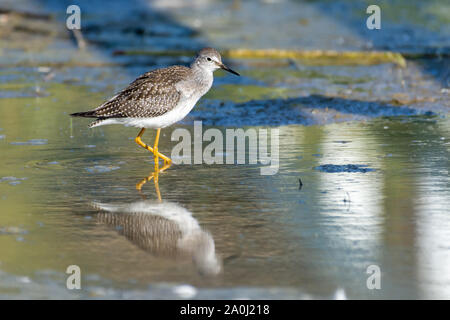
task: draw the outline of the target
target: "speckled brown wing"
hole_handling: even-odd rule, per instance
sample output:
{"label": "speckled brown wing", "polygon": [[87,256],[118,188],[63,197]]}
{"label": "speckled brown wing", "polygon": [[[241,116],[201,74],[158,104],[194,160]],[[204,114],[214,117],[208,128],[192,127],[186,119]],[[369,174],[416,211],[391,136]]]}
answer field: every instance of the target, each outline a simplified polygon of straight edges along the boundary
{"label": "speckled brown wing", "polygon": [[143,118],[160,116],[176,107],[182,94],[177,90],[176,85],[179,81],[186,79],[191,69],[183,66],[173,66],[167,68],[159,69],[148,72],[139,77],[126,88],[111,99],[94,110],[90,112],[89,116],[102,119],[130,117]]}

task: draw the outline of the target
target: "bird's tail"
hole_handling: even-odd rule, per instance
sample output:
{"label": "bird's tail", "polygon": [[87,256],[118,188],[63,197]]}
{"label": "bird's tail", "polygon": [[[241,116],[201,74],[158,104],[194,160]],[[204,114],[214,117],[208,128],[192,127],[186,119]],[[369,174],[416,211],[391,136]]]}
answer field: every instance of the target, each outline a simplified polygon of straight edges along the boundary
{"label": "bird's tail", "polygon": [[70,116],[77,117],[93,118],[97,118],[96,120],[88,125],[89,128],[92,128],[98,126],[107,119],[99,117],[95,114],[95,111],[93,110],[94,111],[80,112],[70,114]]}
{"label": "bird's tail", "polygon": [[96,114],[95,116],[95,111],[88,111],[86,112],[79,112],[70,114],[70,116],[77,117],[84,117],[93,118],[97,118]]}

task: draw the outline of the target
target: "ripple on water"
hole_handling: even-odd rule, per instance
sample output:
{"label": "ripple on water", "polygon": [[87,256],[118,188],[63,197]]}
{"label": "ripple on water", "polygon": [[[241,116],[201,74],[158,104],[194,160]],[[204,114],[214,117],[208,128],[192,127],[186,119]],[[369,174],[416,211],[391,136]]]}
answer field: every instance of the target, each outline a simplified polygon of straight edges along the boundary
{"label": "ripple on water", "polygon": [[375,171],[375,169],[370,168],[366,165],[353,164],[339,165],[327,164],[326,164],[314,167],[315,170],[318,170],[324,172],[332,173],[349,172],[357,172],[364,173],[372,171]]}
{"label": "ripple on water", "polygon": [[23,142],[12,142],[9,144],[16,145],[44,145],[48,143],[48,140],[46,139],[33,139]]}
{"label": "ripple on water", "polygon": [[94,166],[84,168],[90,173],[102,173],[109,172],[111,171],[120,169],[120,167],[116,166],[108,166],[100,165],[96,165]]}
{"label": "ripple on water", "polygon": [[0,178],[0,182],[6,182],[6,181],[11,185],[16,185],[22,183],[20,182],[27,179],[26,177],[20,178],[15,177],[11,176],[6,176],[8,177],[4,177]]}
{"label": "ripple on water", "polygon": [[0,235],[24,235],[28,233],[29,232],[25,229],[19,227],[13,226],[3,226],[5,227],[0,226]]}

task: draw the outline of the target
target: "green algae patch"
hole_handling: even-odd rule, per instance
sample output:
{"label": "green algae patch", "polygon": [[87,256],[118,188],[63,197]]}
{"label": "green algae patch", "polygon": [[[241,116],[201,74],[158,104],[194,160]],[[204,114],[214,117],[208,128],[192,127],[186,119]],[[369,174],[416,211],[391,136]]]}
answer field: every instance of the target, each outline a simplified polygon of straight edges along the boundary
{"label": "green algae patch", "polygon": [[[238,59],[289,59],[298,60],[307,65],[373,65],[387,63],[393,63],[401,67],[406,67],[406,61],[403,56],[399,53],[387,51],[345,51],[323,50],[299,50],[277,49],[231,49],[222,51],[222,55],[227,58]],[[166,56],[191,56],[195,55],[195,51],[187,50],[170,50],[158,51],[136,50],[119,50],[114,53],[117,55],[143,55]]]}
{"label": "green algae patch", "polygon": [[272,49],[260,50],[238,49],[225,51],[224,55],[233,58],[255,58],[278,59],[290,59],[299,60],[306,64],[325,65],[371,65],[385,63],[393,63],[402,67],[406,67],[406,62],[402,55],[394,52],[374,51],[342,51],[344,52],[329,50],[294,50]]}

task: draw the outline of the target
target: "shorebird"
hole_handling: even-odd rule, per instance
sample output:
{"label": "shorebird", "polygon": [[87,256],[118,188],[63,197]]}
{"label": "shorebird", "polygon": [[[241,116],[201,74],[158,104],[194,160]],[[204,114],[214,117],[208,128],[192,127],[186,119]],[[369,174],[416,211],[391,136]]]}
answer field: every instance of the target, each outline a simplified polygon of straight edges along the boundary
{"label": "shorebird", "polygon": [[[181,120],[190,112],[201,97],[209,91],[213,82],[213,72],[219,68],[239,76],[239,74],[224,65],[218,51],[212,48],[205,48],[199,51],[195,59],[189,67],[176,65],[170,67],[153,70],[142,75],[132,82],[129,86],[95,109],[90,111],[74,113],[70,116],[96,118],[89,126],[90,128],[110,124],[119,124],[141,128],[135,140],[138,145],[153,153],[155,162],[155,171],[163,171],[171,165],[172,160],[158,151],[158,145],[161,129],[171,125]],[[157,129],[153,148],[144,143],[141,138],[147,128]],[[164,167],[159,170],[159,158],[164,159]]]}

